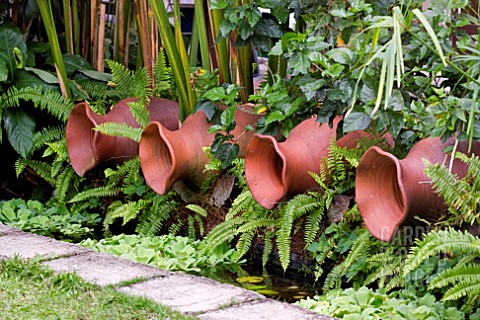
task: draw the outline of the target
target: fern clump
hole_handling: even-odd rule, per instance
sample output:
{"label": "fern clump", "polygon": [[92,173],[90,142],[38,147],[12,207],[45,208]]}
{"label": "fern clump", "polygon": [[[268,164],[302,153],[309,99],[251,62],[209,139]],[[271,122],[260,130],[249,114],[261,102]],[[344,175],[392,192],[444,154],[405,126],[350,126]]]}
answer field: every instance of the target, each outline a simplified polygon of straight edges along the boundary
{"label": "fern clump", "polygon": [[480,157],[475,155],[470,156],[460,153],[456,153],[456,158],[468,165],[468,171],[466,176],[460,179],[455,175],[449,172],[448,168],[439,164],[433,164],[426,163],[426,167],[425,172],[432,182],[434,190],[443,198],[448,208],[449,214],[444,224],[449,225],[453,224],[458,225],[462,225],[463,223],[476,224],[480,223],[480,182],[478,178],[480,175]]}
{"label": "fern clump", "polygon": [[480,271],[478,261],[480,257],[480,239],[467,232],[464,232],[451,228],[445,230],[433,231],[426,235],[423,240],[417,242],[417,246],[413,247],[406,260],[405,265],[403,270],[404,274],[414,271],[420,264],[429,258],[443,253],[447,259],[456,257],[463,258],[468,257],[468,259],[460,259],[453,268],[449,268],[433,278],[429,286],[429,289],[449,287],[443,298],[445,300],[454,300],[465,296],[472,297],[480,295]]}

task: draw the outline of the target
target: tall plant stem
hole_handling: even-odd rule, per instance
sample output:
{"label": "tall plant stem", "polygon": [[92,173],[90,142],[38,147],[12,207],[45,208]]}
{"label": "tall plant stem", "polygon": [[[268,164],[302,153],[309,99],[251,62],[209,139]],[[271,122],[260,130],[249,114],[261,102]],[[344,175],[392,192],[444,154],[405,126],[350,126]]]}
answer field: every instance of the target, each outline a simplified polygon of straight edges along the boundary
{"label": "tall plant stem", "polygon": [[98,45],[96,40],[97,40],[96,36],[97,32],[97,1],[99,0],[91,0],[90,9],[90,49],[91,61],[93,65],[96,65],[97,61],[96,51],[97,45]]}
{"label": "tall plant stem", "polygon": [[231,83],[231,74],[229,61],[227,40],[226,38],[220,39],[217,43],[216,41],[220,34],[220,25],[223,18],[223,10],[217,9],[210,10],[212,23],[213,41],[216,42],[215,47],[216,54],[216,58],[218,62],[220,74],[220,81],[226,83]]}
{"label": "tall plant stem", "polygon": [[199,44],[199,40],[198,29],[196,25],[195,21],[194,21],[192,29],[192,35],[191,40],[189,53],[190,57],[190,66],[193,67],[197,66],[198,50]]}
{"label": "tall plant stem", "polygon": [[194,21],[198,34],[200,46],[202,65],[204,69],[211,71],[210,61],[210,57],[208,45],[207,32],[205,17],[205,13],[204,9],[203,0],[194,0],[194,17],[195,17]]}
{"label": "tall plant stem", "polygon": [[58,71],[57,73],[59,76],[59,82],[61,82],[61,88],[63,85],[64,90],[62,90],[63,95],[71,100],[72,97],[70,88],[68,84],[68,80],[58,39],[54,21],[52,9],[51,5],[50,0],[37,0],[40,11],[49,42],[50,47],[55,64]]}
{"label": "tall plant stem", "polygon": [[106,4],[102,3],[100,6],[100,15],[99,26],[98,43],[99,41],[97,56],[97,70],[101,72],[105,71],[104,70],[104,53],[105,49],[103,44],[105,40],[105,22]]}
{"label": "tall plant stem", "polygon": [[149,77],[152,78],[153,74],[152,53],[150,33],[148,25],[147,4],[146,0],[135,0],[135,5],[138,11],[140,23],[138,27],[140,31],[139,35],[141,40],[143,63]]}
{"label": "tall plant stem", "polygon": [[[180,109],[182,119],[183,118],[192,113],[195,102],[195,98],[193,90],[190,84],[190,74],[185,72],[185,68],[183,67],[182,56],[181,56],[170,25],[169,20],[163,1],[157,0],[150,0],[150,4],[155,17],[162,41],[173,71],[181,102],[182,107]],[[193,97],[192,101],[190,97]]]}
{"label": "tall plant stem", "polygon": [[72,21],[73,37],[73,41],[74,53],[76,54],[80,54],[80,28],[79,21],[78,8],[78,4],[77,0],[72,0],[71,5]]}
{"label": "tall plant stem", "polygon": [[68,53],[72,54],[74,53],[73,42],[72,25],[70,0],[63,0],[63,13],[64,17],[65,33],[67,52]]}

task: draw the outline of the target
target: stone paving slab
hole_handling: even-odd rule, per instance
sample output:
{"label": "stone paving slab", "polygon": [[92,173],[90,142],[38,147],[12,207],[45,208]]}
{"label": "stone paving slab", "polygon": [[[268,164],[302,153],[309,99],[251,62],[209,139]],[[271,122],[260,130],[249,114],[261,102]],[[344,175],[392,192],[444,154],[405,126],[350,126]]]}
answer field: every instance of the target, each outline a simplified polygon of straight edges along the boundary
{"label": "stone paving slab", "polygon": [[41,255],[44,258],[50,258],[62,256],[69,256],[87,252],[91,250],[76,245],[58,241],[51,238],[46,237],[19,231],[0,236],[0,253],[9,258],[13,258],[16,254],[23,258],[32,258],[37,255]]}
{"label": "stone paving slab", "polygon": [[197,315],[197,317],[202,320],[247,320],[310,320],[332,320],[333,318],[327,316],[323,316],[297,306],[270,299],[267,299],[233,306]]}
{"label": "stone paving slab", "polygon": [[112,256],[108,254],[95,252],[92,251],[84,254],[43,262],[43,264],[48,266],[56,272],[76,272],[76,274],[88,282],[96,284],[101,286],[115,284],[126,281],[131,281],[137,279],[150,279],[154,277],[166,276],[169,272],[155,267]]}
{"label": "stone paving slab", "polygon": [[231,285],[219,283],[207,278],[178,273],[172,273],[164,278],[153,279],[148,281],[119,288],[119,290],[129,294],[144,296],[153,300],[161,304],[169,306],[183,313],[191,314],[202,313],[231,305],[238,304],[250,301],[267,299],[264,296],[248,290]]}
{"label": "stone paving slab", "polygon": [[21,231],[18,229],[12,228],[2,224],[0,224],[0,236],[12,233],[19,232]]}

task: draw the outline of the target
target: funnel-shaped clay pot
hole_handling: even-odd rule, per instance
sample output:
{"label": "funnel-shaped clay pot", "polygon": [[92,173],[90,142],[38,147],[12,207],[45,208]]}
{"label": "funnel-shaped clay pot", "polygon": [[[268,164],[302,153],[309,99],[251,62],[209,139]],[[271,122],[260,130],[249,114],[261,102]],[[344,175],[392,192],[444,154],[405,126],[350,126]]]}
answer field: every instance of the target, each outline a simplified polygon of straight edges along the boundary
{"label": "funnel-shaped clay pot", "polygon": [[[372,235],[383,241],[390,241],[394,236],[399,226],[408,221],[415,215],[428,219],[436,218],[447,209],[444,202],[433,190],[428,178],[424,172],[423,158],[431,163],[444,163],[449,164],[451,157],[441,151],[446,147],[453,144],[453,139],[448,140],[443,144],[439,138],[426,138],[414,145],[405,159],[400,160],[393,155],[376,147],[369,148],[363,156],[357,169],[356,182],[356,199],[359,210],[367,228]],[[452,172],[461,178],[466,175],[468,168],[461,160],[455,158]],[[460,142],[457,151],[467,153],[467,143]],[[471,151],[479,155],[480,149],[480,143],[475,142]]]}
{"label": "funnel-shaped clay pot", "polygon": [[[321,159],[327,156],[331,140],[336,137],[336,131],[341,118],[336,116],[332,129],[326,123],[321,125],[313,118],[304,121],[294,128],[284,142],[279,143],[274,137],[265,135],[255,134],[248,145],[245,161],[245,167],[246,181],[253,196],[258,203],[265,208],[271,209],[286,196],[299,193],[318,188],[318,183],[310,176],[309,172],[319,173]],[[350,148],[356,147],[358,140],[369,135],[363,131],[355,131],[347,134],[337,141],[337,145]]]}
{"label": "funnel-shaped clay pot", "polygon": [[[93,130],[97,125],[110,122],[119,123],[124,123],[134,127],[140,127],[132,115],[128,103],[136,100],[133,98],[127,98],[118,103],[105,115],[101,115],[95,114],[85,102],[79,103],[74,107],[69,116],[66,127],[66,140],[70,161],[74,170],[78,175],[83,176],[90,170],[100,163],[111,159],[120,162],[130,159],[138,154],[138,143],[128,138],[118,137],[105,135]],[[178,103],[161,98],[151,97],[150,102],[147,108],[150,112],[150,120],[159,122],[171,130],[178,129],[179,121],[179,112]]]}
{"label": "funnel-shaped clay pot", "polygon": [[[209,125],[204,112],[198,110],[195,114],[188,116],[179,130],[175,131],[170,130],[158,122],[152,122],[143,130],[139,149],[141,168],[147,183],[153,190],[160,194],[165,194],[170,190],[174,183],[180,180],[188,180],[199,186],[205,176],[204,171],[205,164],[209,161],[202,148],[210,146],[216,134],[208,134]],[[245,153],[246,146],[253,135],[253,131],[244,132],[246,125],[255,125],[259,117],[249,112],[241,105],[235,113],[236,126],[232,133],[234,137],[238,137],[237,142],[240,148],[239,156]]]}

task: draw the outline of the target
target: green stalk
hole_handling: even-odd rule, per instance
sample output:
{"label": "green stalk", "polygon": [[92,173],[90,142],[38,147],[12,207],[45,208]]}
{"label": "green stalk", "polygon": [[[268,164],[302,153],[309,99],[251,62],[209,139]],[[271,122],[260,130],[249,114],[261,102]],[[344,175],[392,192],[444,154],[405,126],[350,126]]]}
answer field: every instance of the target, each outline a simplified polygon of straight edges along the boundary
{"label": "green stalk", "polygon": [[71,14],[70,1],[68,0],[63,0],[63,13],[64,17],[65,33],[67,52],[70,54],[73,54],[73,47],[71,21]]}
{"label": "green stalk", "polygon": [[246,103],[249,95],[253,94],[253,83],[252,60],[252,47],[249,45],[241,47],[238,48],[240,76],[242,87],[243,85],[246,97],[242,97],[243,103]]}
{"label": "green stalk", "polygon": [[210,61],[210,57],[208,45],[207,32],[205,17],[204,12],[203,0],[194,0],[194,15],[195,17],[194,22],[197,29],[199,38],[201,55],[202,65],[203,68],[209,71],[211,71]]}
{"label": "green stalk", "polygon": [[159,0],[149,0],[155,17],[163,44],[172,68],[182,104],[182,108],[180,109],[182,118],[183,118],[192,113],[194,105],[190,99],[190,95],[195,98],[193,90],[190,84],[190,75],[185,73],[181,56],[176,43],[175,40],[163,1]]}
{"label": "green stalk", "polygon": [[[229,59],[227,41],[226,37],[223,39],[219,40],[216,46],[217,57],[219,65],[220,75],[220,81],[226,83],[231,83],[231,77]],[[214,34],[214,37],[213,41],[215,42],[218,38],[220,34],[220,25],[223,19],[223,11],[218,9],[212,9],[211,12],[212,22],[212,26]]]}
{"label": "green stalk", "polygon": [[192,31],[192,34],[190,46],[190,66],[193,67],[197,66],[198,50],[199,42],[198,29],[194,20]]}
{"label": "green stalk", "polygon": [[74,53],[80,55],[80,30],[79,21],[78,8],[78,4],[77,0],[72,0],[72,20],[73,26],[72,24],[73,32],[73,37]]}
{"label": "green stalk", "polygon": [[68,80],[58,39],[56,30],[54,22],[53,14],[51,5],[50,0],[37,0],[40,11],[49,42],[55,64],[58,70],[59,78],[60,76],[59,82],[61,82],[61,88],[63,84],[63,95],[70,99],[72,98],[71,92],[70,88],[68,84]]}

